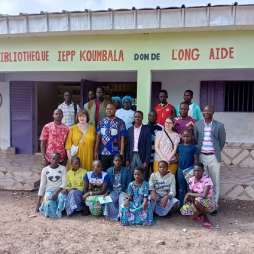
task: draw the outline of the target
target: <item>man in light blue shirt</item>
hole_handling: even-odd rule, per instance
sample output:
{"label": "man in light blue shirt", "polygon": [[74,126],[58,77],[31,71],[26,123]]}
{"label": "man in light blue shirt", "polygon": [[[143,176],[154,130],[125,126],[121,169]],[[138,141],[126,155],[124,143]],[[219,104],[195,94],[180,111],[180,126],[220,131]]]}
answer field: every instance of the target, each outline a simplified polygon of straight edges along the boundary
{"label": "man in light blue shirt", "polygon": [[[204,118],[203,117],[203,116],[199,105],[196,103],[192,101],[193,97],[193,91],[191,90],[186,90],[184,93],[184,102],[186,102],[189,106],[188,116],[192,117],[194,120],[198,121]],[[177,112],[177,116],[180,116],[180,106],[179,104],[176,108]]]}

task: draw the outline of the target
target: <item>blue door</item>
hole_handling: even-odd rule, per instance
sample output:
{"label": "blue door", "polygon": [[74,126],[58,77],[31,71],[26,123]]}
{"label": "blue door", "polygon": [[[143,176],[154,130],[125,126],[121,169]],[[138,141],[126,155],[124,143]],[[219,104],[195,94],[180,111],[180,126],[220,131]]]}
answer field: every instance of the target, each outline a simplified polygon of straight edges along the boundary
{"label": "blue door", "polygon": [[30,154],[34,153],[35,147],[35,86],[35,82],[16,81],[18,82],[11,82],[10,89],[10,99],[11,121],[11,146],[16,148],[16,153],[21,154]]}

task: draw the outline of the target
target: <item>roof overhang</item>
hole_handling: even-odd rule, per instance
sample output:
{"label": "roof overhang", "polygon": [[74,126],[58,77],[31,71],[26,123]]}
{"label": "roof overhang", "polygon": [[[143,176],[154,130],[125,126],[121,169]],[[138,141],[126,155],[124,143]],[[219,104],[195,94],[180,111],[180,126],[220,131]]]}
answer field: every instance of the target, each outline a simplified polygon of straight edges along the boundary
{"label": "roof overhang", "polygon": [[206,6],[185,8],[184,6],[180,8],[133,9],[123,10],[91,11],[70,12],[64,11],[60,13],[46,13],[42,12],[39,14],[22,14],[14,16],[0,15],[0,37],[33,36],[67,35],[74,34],[72,35],[88,34],[92,35],[101,34],[149,33],[162,32],[169,32],[223,30],[253,30],[254,26],[254,5],[235,5]]}

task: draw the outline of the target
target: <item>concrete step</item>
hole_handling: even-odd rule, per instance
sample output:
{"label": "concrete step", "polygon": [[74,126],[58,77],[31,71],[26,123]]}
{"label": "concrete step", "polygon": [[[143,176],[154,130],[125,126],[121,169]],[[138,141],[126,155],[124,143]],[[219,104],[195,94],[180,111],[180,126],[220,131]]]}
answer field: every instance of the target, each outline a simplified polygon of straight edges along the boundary
{"label": "concrete step", "polygon": [[[31,155],[17,155],[9,153],[0,153],[0,190],[15,190],[30,191],[38,189],[40,178],[41,168],[42,170],[41,161],[41,154]],[[221,168],[221,198],[228,200],[250,200],[254,201],[254,168],[240,168],[237,166],[229,166],[224,163]]]}
{"label": "concrete step", "polygon": [[41,157],[39,154],[33,155],[19,155],[8,153],[0,153],[0,190],[14,190],[31,191],[37,189],[39,184],[41,170],[42,168],[41,161]]}

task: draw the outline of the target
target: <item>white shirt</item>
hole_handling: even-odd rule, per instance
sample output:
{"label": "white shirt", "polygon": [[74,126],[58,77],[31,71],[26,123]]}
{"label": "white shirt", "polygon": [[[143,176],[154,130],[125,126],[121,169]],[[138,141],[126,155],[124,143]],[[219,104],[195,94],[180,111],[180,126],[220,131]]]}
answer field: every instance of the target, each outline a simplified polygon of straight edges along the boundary
{"label": "white shirt", "polygon": [[39,189],[38,196],[44,196],[44,194],[48,191],[53,191],[53,192],[60,188],[65,188],[66,184],[66,169],[64,166],[60,165],[56,168],[54,169],[50,167],[50,165],[43,168],[41,174],[40,188]]}
{"label": "white shirt", "polygon": [[208,124],[207,125],[204,121],[204,138],[202,142],[201,152],[206,153],[215,153],[215,150],[214,145],[212,139],[212,122]]}
{"label": "white shirt", "polygon": [[150,191],[154,190],[159,196],[159,197],[163,197],[166,194],[172,195],[174,198],[176,194],[176,188],[175,177],[173,174],[169,173],[164,176],[161,176],[159,172],[156,172],[152,174],[149,180],[149,189]]}
{"label": "white shirt", "polygon": [[134,111],[130,109],[131,110],[127,110],[122,108],[117,110],[115,115],[117,115],[115,116],[121,119],[125,122],[126,129],[130,128],[131,127],[134,120],[134,116],[135,112]]}
{"label": "white shirt", "polygon": [[138,147],[139,137],[141,132],[142,124],[141,125],[141,126],[137,128],[134,126],[134,145],[133,150],[134,152],[138,152]]}
{"label": "white shirt", "polygon": [[[70,104],[69,105],[64,102],[58,106],[58,109],[61,109],[63,112],[63,116],[62,123],[70,127],[71,126],[75,124],[75,113],[74,104],[73,102]],[[77,106],[77,114],[80,110],[80,109],[78,105]]]}

